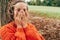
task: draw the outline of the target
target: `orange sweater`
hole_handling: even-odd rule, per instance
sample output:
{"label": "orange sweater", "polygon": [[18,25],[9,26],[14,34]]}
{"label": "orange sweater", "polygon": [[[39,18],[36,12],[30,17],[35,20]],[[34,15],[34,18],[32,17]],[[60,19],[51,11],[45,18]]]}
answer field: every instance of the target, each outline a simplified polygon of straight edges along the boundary
{"label": "orange sweater", "polygon": [[15,26],[14,22],[12,22],[4,26],[0,29],[0,36],[2,40],[44,40],[43,36],[40,34],[39,34],[34,25],[33,25],[29,23],[28,24],[26,28],[16,28],[16,24]]}

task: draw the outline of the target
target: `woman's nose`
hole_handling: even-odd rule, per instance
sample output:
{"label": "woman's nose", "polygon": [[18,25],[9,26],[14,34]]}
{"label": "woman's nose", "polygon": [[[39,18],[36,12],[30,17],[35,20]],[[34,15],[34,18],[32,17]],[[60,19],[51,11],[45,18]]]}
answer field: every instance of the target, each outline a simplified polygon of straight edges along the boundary
{"label": "woman's nose", "polygon": [[25,14],[24,10],[20,10],[20,12],[19,13],[24,16]]}
{"label": "woman's nose", "polygon": [[19,11],[22,13],[24,13],[24,11],[22,10]]}

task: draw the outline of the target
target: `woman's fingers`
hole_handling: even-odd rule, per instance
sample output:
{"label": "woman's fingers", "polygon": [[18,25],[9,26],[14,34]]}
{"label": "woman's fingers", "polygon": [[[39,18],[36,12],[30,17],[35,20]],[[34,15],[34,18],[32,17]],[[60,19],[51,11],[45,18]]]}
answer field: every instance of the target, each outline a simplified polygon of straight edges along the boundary
{"label": "woman's fingers", "polygon": [[21,13],[22,12],[18,13],[18,15],[16,17],[16,21],[19,23],[21,23],[25,21],[27,17],[26,18],[25,12]]}

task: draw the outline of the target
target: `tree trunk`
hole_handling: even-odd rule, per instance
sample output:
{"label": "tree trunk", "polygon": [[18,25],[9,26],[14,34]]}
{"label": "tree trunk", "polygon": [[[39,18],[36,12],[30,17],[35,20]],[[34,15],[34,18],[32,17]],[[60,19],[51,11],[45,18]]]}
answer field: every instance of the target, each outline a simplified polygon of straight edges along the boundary
{"label": "tree trunk", "polygon": [[0,1],[0,28],[1,26],[1,0]]}
{"label": "tree trunk", "polygon": [[1,26],[5,25],[7,22],[6,18],[7,14],[7,8],[8,0],[1,0]]}

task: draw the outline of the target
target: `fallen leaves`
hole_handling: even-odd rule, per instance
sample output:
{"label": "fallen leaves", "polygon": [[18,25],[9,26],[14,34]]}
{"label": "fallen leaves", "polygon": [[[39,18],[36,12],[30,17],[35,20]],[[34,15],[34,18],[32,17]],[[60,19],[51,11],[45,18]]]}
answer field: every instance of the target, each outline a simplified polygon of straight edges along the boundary
{"label": "fallen leaves", "polygon": [[35,25],[37,29],[38,31],[39,29],[39,32],[43,35],[46,40],[60,40],[60,20],[53,19],[51,18],[39,17],[34,17],[32,18],[31,19],[31,23]]}

